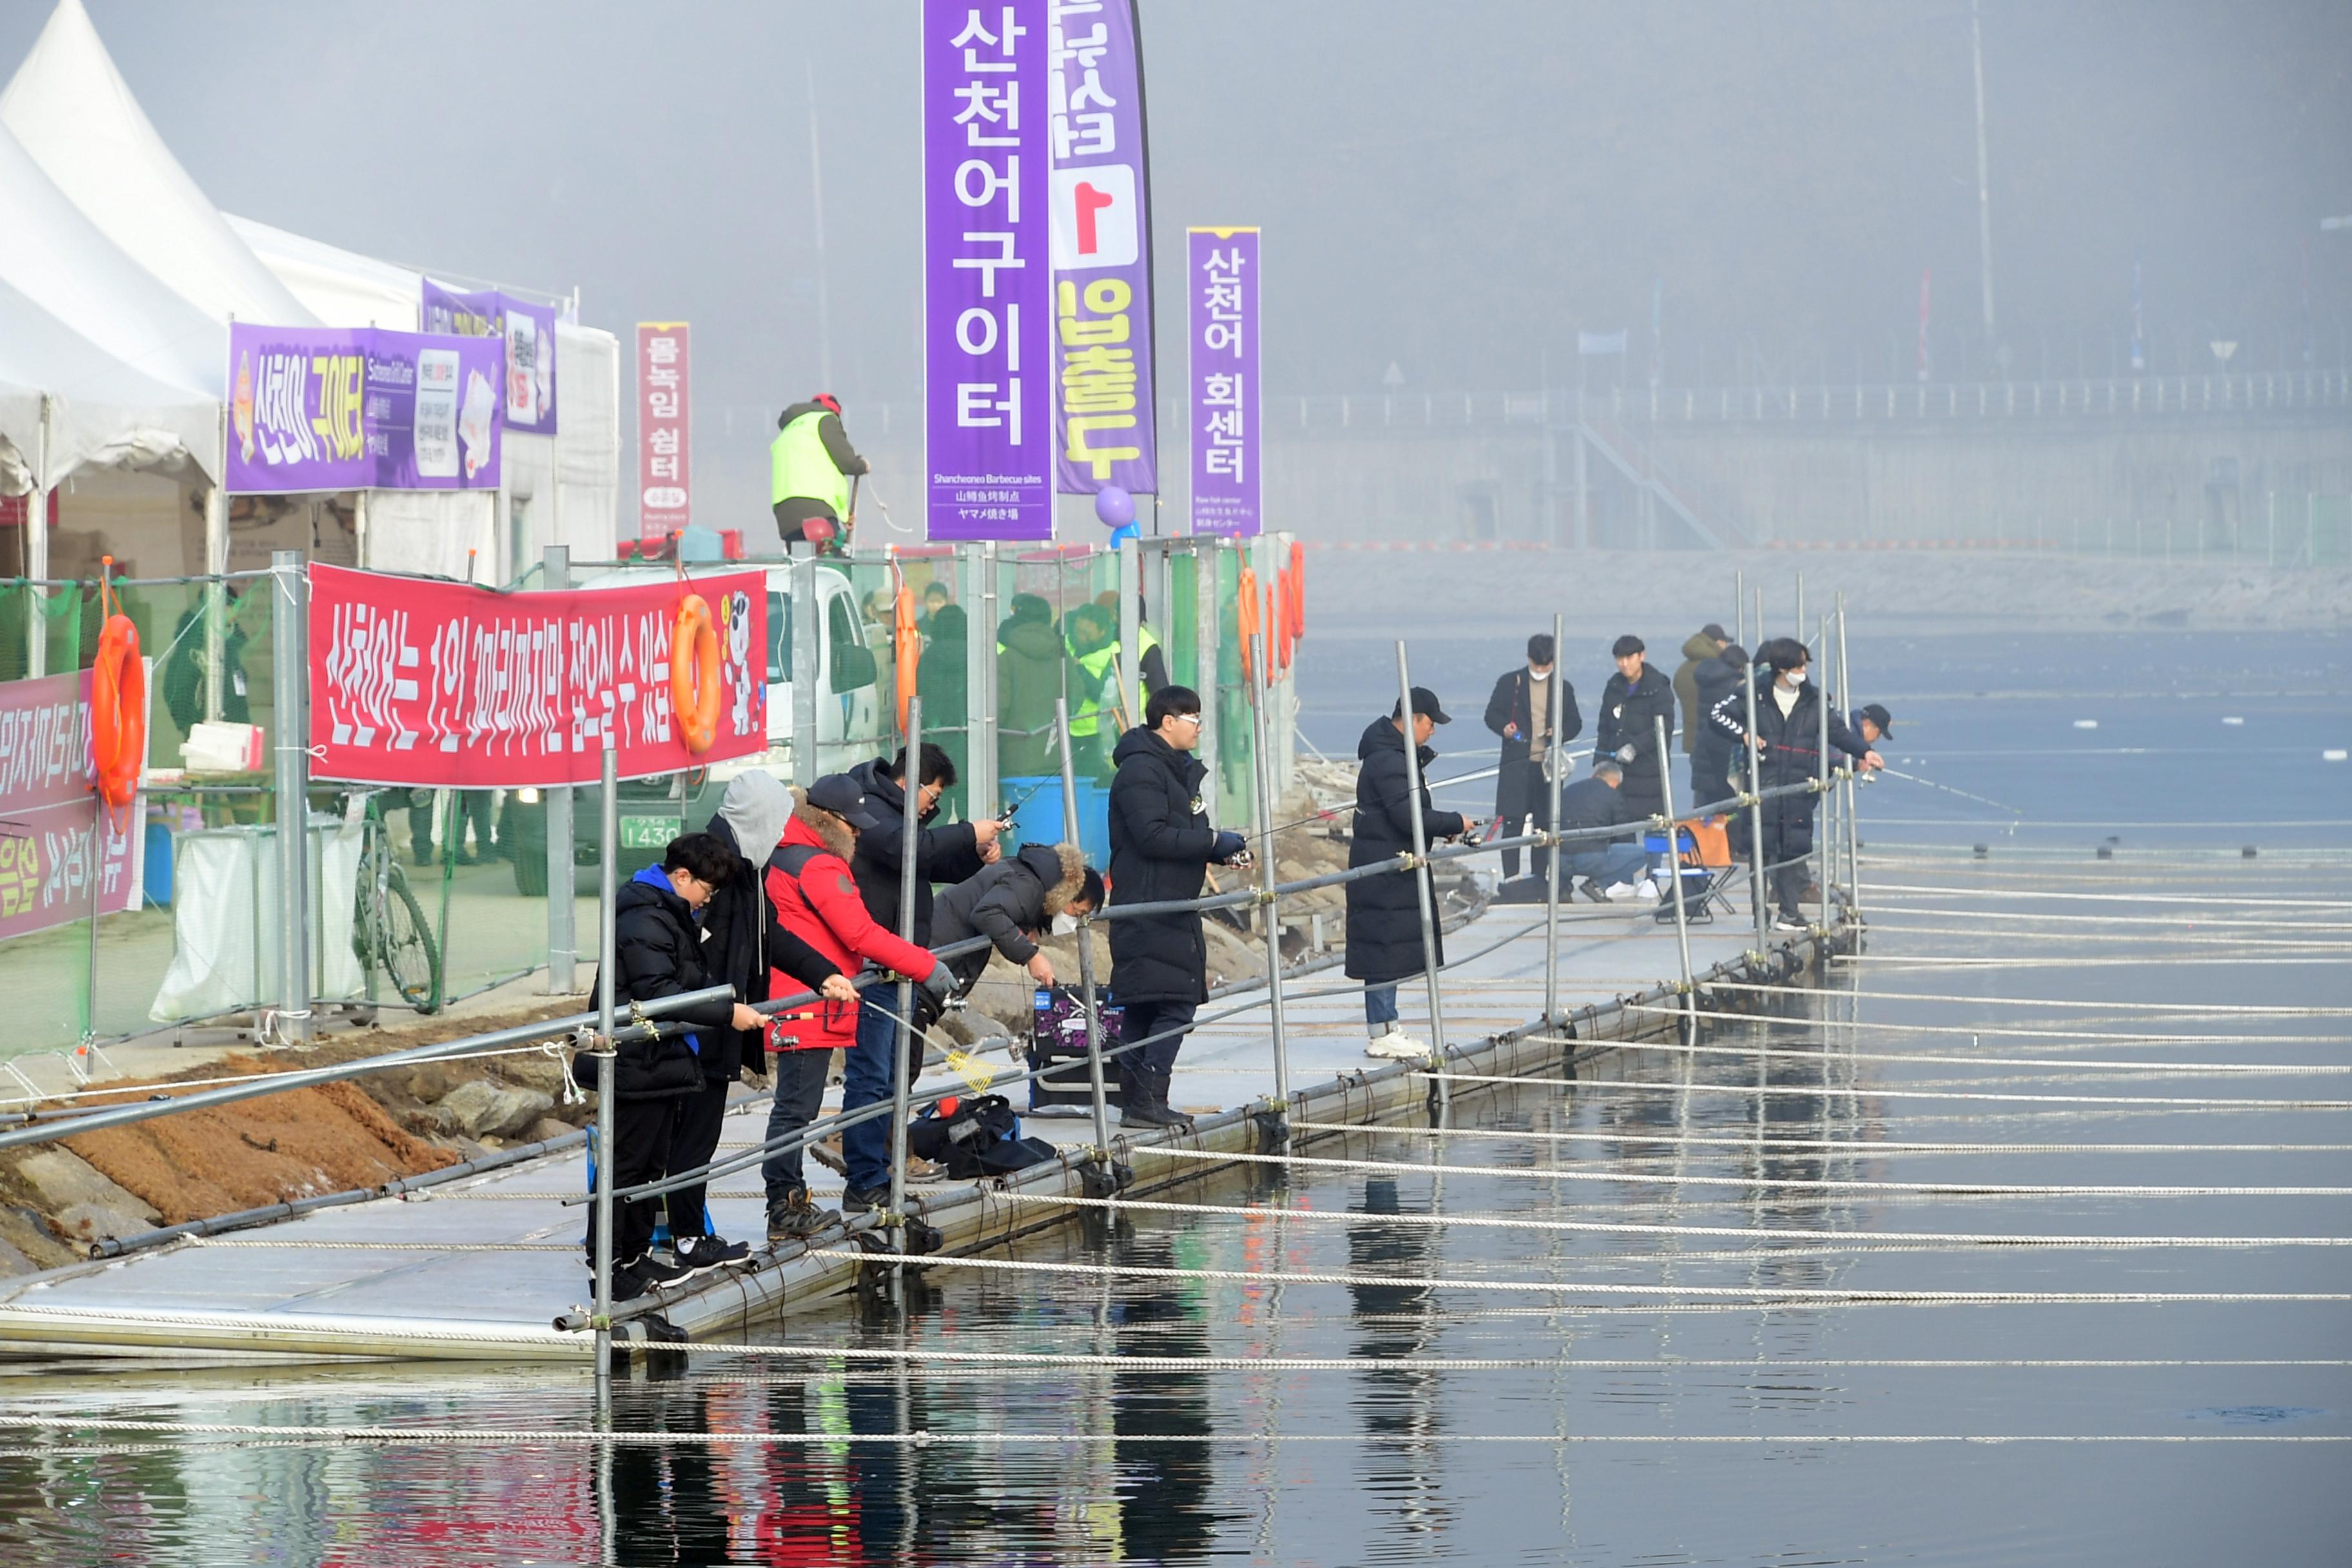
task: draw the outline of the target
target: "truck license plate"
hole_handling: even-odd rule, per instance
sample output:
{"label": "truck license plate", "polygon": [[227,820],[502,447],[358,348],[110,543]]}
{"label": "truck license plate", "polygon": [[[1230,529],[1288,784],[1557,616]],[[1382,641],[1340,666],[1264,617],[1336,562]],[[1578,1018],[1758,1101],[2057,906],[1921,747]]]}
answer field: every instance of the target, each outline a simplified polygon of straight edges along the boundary
{"label": "truck license plate", "polygon": [[679,819],[673,816],[622,816],[619,821],[622,847],[626,848],[664,848],[679,833]]}

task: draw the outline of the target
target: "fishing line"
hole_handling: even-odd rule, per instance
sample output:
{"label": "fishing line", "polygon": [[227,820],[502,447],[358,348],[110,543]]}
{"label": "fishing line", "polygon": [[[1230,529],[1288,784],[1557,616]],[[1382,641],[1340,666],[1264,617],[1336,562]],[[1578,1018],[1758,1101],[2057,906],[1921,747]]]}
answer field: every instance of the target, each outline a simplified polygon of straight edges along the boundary
{"label": "fishing line", "polygon": [[2258,1016],[2293,1017],[2352,1016],[2352,1007],[2305,1007],[2284,1005],[2228,1005],[2120,1000],[2095,1000],[1850,991],[1790,986],[1774,986],[1731,980],[1710,980],[1705,988],[1772,993],[1776,994],[1845,998],[1874,1001],[1915,1001],[1942,1004],[2152,1011],[2193,1012],[2206,1016]]}
{"label": "fishing line", "polygon": [[1607,1131],[1567,1131],[1496,1128],[1427,1128],[1398,1123],[1347,1123],[1292,1120],[1286,1124],[1295,1131],[1315,1131],[1346,1134],[1380,1133],[1435,1139],[1465,1138],[1580,1142],[1615,1142],[1727,1148],[1753,1152],[1796,1149],[1834,1152],[1856,1155],[1887,1153],[2005,1154],[2009,1153],[2059,1154],[2084,1152],[2154,1153],[2352,1152],[2352,1143],[1977,1143],[1811,1139],[1738,1137]]}

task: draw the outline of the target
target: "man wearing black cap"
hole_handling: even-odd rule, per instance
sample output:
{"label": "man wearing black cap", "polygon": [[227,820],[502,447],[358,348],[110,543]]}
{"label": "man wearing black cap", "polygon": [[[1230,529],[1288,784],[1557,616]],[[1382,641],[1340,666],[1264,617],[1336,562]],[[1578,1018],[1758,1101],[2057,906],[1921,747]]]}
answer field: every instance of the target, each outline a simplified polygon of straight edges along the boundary
{"label": "man wearing black cap", "polygon": [[1874,747],[1882,738],[1891,738],[1892,723],[1891,713],[1883,704],[1871,703],[1849,714],[1849,723],[1866,743]]}
{"label": "man wearing black cap", "polygon": [[[1360,768],[1349,861],[1350,869],[1392,859],[1413,849],[1413,812],[1419,812],[1424,844],[1464,835],[1471,826],[1462,816],[1432,808],[1426,773],[1437,755],[1428,743],[1435,726],[1451,721],[1433,690],[1416,686],[1411,693],[1412,713],[1409,724],[1400,708],[1371,721],[1359,742]],[[1402,1059],[1427,1056],[1428,1047],[1398,1029],[1398,983],[1426,973],[1419,889],[1427,885],[1433,912],[1437,905],[1426,867],[1409,873],[1368,877],[1347,884],[1346,974],[1369,984],[1364,998],[1370,1056]],[[1423,782],[1417,794],[1412,789],[1405,745],[1414,746]],[[1438,964],[1443,963],[1442,932],[1433,931]]]}
{"label": "man wearing black cap", "polygon": [[1596,732],[1595,757],[1613,757],[1624,770],[1622,789],[1627,810],[1637,816],[1664,812],[1664,759],[1658,752],[1654,720],[1664,719],[1669,738],[1675,731],[1675,691],[1671,681],[1663,672],[1645,665],[1645,645],[1638,636],[1621,636],[1612,647],[1618,671],[1604,687]]}
{"label": "man wearing black cap", "polygon": [[[1561,690],[1561,735],[1551,735],[1555,651],[1551,636],[1539,633],[1528,640],[1526,667],[1506,673],[1496,683],[1483,716],[1486,726],[1502,740],[1496,788],[1496,812],[1506,837],[1516,836],[1521,824],[1532,815],[1541,827],[1549,828],[1549,795],[1547,764],[1556,746],[1578,736],[1582,726],[1572,687]],[[1501,851],[1502,873],[1507,879],[1517,876],[1520,856],[1517,848]]]}
{"label": "man wearing black cap", "polygon": [[1717,661],[1732,638],[1718,623],[1709,623],[1682,645],[1683,662],[1677,667],[1672,679],[1682,721],[1682,749],[1686,755],[1696,755],[1695,738],[1705,731],[1708,709],[1701,704],[1698,679],[1701,667]]}

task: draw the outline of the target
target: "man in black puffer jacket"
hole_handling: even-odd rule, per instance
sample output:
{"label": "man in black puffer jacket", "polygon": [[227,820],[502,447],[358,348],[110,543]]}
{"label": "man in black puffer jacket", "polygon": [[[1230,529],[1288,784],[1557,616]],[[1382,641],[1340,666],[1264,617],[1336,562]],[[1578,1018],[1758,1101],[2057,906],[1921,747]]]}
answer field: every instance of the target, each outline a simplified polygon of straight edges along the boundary
{"label": "man in black puffer jacket", "polygon": [[[1821,752],[1822,703],[1831,703],[1826,727],[1832,751],[1854,758],[1866,772],[1883,766],[1883,758],[1849,727],[1830,696],[1809,681],[1809,651],[1795,638],[1769,638],[1759,650],[1759,665],[1772,672],[1771,684],[1758,693],[1753,771],[1760,791],[1803,784],[1825,776]],[[1759,808],[1762,852],[1769,887],[1780,911],[1776,930],[1805,931],[1801,896],[1809,879],[1804,860],[1811,852],[1819,795],[1794,793],[1764,801]],[[1710,713],[1710,723],[1738,748],[1751,747],[1745,722],[1745,694],[1734,689]],[[1833,755],[1828,766],[1843,765]]]}
{"label": "man in black puffer jacket", "polygon": [[[1100,874],[1086,866],[1078,846],[1062,843],[1032,844],[940,894],[934,909],[931,947],[944,948],[978,937],[986,937],[1007,960],[1024,968],[1034,985],[1048,988],[1056,983],[1055,971],[1035,941],[1061,913],[1084,914],[1100,907],[1105,890]],[[968,993],[988,967],[992,952],[984,948],[945,960],[962,992]]]}
{"label": "man in black puffer jacket", "polygon": [[[1425,844],[1463,835],[1470,826],[1460,814],[1433,810],[1426,780],[1436,753],[1427,743],[1436,725],[1451,721],[1433,691],[1412,688],[1412,738],[1423,782],[1416,798],[1408,774],[1406,721],[1400,710],[1371,721],[1359,742],[1360,767],[1349,858],[1350,869],[1393,858],[1412,849],[1412,812],[1419,812]],[[1346,974],[1370,983],[1364,995],[1370,1056],[1402,1059],[1426,1056],[1429,1047],[1398,1029],[1397,984],[1427,971],[1420,913],[1421,886],[1427,885],[1434,913],[1436,893],[1425,868],[1366,878],[1346,884]],[[1442,933],[1436,933],[1438,963],[1443,964]]]}
{"label": "man in black puffer jacket", "polygon": [[1665,757],[1659,753],[1654,721],[1663,718],[1669,744],[1675,730],[1675,700],[1672,680],[1663,672],[1646,665],[1644,643],[1631,634],[1618,637],[1612,649],[1618,669],[1603,689],[1595,739],[1595,758],[1613,757],[1623,769],[1622,791],[1628,811],[1639,815],[1663,813]]}
{"label": "man in black puffer jacket", "polygon": [[[1117,770],[1108,794],[1111,907],[1199,898],[1211,863],[1232,863],[1247,849],[1242,835],[1211,827],[1202,789],[1207,771],[1194,756],[1202,723],[1201,698],[1188,687],[1168,686],[1150,696],[1143,723],[1123,735],[1112,755]],[[1123,1125],[1189,1125],[1191,1120],[1168,1105],[1173,1066],[1185,1032],[1208,994],[1206,942],[1200,912],[1185,910],[1109,922],[1112,996],[1125,1010],[1123,1049],[1118,1060]]]}
{"label": "man in black puffer jacket", "polygon": [[1687,737],[1691,753],[1690,795],[1685,810],[1727,800],[1734,792],[1729,778],[1733,758],[1733,742],[1710,721],[1714,709],[1727,697],[1745,703],[1738,696],[1740,681],[1748,667],[1748,654],[1738,645],[1727,643],[1718,657],[1698,663],[1694,672],[1697,721]]}
{"label": "man in black puffer jacket", "polygon": [[[705,968],[698,916],[716,889],[736,875],[736,858],[729,847],[708,835],[691,834],[671,840],[658,867],[647,867],[619,889],[615,900],[614,1000],[618,1016],[626,1019],[626,1005],[701,990],[720,983]],[[703,1092],[702,1050],[719,1048],[716,1036],[729,1030],[756,1030],[761,1016],[739,999],[719,998],[659,1016],[665,1030],[656,1037],[621,1044],[614,1066],[614,1129],[611,1179],[617,1189],[657,1179],[667,1172],[673,1126],[681,1105]],[[613,1299],[628,1300],[709,1265],[707,1258],[666,1265],[648,1254],[660,1200],[643,1199],[616,1205],[614,1219]],[[592,1217],[586,1239],[591,1268],[595,1267],[595,1227]]]}

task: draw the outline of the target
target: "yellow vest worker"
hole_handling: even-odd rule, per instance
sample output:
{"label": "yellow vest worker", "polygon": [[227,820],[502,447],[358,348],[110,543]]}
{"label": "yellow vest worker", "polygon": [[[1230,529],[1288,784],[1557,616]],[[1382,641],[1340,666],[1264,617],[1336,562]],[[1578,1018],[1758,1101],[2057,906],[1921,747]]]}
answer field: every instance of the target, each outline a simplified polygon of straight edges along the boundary
{"label": "yellow vest worker", "polygon": [[[842,423],[840,403],[827,393],[785,408],[779,419],[780,433],[772,443],[772,506],[782,540],[788,544],[821,536],[827,541],[837,539],[850,506],[850,478],[870,472],[868,464],[850,445]],[[826,523],[811,530],[811,521],[821,519]]]}

